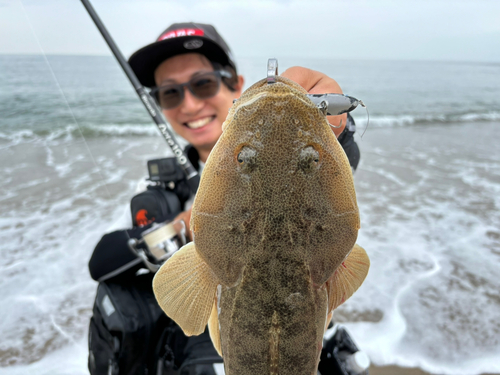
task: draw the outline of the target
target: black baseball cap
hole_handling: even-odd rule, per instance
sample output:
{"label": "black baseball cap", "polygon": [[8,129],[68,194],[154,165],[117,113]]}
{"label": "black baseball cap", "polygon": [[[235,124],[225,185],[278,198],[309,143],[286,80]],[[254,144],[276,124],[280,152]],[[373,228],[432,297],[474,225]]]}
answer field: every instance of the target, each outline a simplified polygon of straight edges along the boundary
{"label": "black baseball cap", "polygon": [[135,52],[129,59],[129,64],[143,86],[150,87],[155,86],[154,75],[154,71],[164,60],[177,55],[188,53],[199,53],[205,56],[211,61],[219,63],[224,67],[230,65],[236,72],[236,65],[233,59],[232,54],[228,46],[220,35],[212,25],[197,23],[175,23],[162,32],[155,42],[144,47]]}

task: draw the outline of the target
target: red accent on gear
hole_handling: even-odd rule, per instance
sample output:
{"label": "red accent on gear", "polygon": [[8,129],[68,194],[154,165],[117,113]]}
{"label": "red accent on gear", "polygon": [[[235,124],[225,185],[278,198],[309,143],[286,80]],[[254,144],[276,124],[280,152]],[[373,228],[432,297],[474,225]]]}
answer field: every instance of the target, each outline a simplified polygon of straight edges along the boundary
{"label": "red accent on gear", "polygon": [[143,226],[147,225],[153,221],[154,219],[153,217],[150,221],[146,216],[148,212],[144,209],[141,209],[136,213],[135,220],[138,226]]}

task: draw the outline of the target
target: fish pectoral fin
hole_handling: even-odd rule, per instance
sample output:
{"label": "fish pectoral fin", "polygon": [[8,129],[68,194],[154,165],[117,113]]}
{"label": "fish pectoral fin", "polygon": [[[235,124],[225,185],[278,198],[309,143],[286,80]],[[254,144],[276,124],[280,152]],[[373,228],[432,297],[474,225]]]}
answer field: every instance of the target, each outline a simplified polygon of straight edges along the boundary
{"label": "fish pectoral fin", "polygon": [[346,259],[337,269],[327,282],[328,300],[328,311],[331,312],[353,295],[356,290],[360,287],[367,275],[370,265],[370,261],[364,249],[358,245],[356,243]]}
{"label": "fish pectoral fin", "polygon": [[153,280],[153,290],[156,298],[163,311],[180,326],[186,335],[199,335],[204,331],[210,316],[218,282],[214,274],[197,252],[193,241],[180,249],[158,270]]}
{"label": "fish pectoral fin", "polygon": [[219,324],[218,316],[217,303],[217,299],[213,304],[212,311],[208,323],[210,337],[215,348],[218,354],[222,357],[222,353],[221,344]]}

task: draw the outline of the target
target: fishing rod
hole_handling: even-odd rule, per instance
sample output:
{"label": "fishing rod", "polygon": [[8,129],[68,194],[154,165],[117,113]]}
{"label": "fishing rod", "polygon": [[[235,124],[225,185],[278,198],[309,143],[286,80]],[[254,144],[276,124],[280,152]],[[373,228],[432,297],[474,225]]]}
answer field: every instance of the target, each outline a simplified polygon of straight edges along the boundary
{"label": "fishing rod", "polygon": [[182,149],[175,139],[173,133],[170,131],[168,123],[161,113],[160,109],[153,98],[140,82],[112,38],[89,1],[90,0],[81,0],[82,3],[97,27],[134,88],[136,92],[160,131],[176,158],[178,163],[182,168],[187,177],[191,193],[195,194],[198,187],[200,178],[198,173],[184,153]]}

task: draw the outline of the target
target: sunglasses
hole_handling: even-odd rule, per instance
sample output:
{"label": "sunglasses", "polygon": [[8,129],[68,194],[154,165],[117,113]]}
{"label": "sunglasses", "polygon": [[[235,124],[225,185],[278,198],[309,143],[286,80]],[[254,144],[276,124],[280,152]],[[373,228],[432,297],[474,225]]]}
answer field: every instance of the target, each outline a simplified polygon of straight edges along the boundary
{"label": "sunglasses", "polygon": [[162,86],[156,87],[151,90],[151,95],[153,95],[162,109],[172,109],[180,105],[184,99],[184,87],[187,87],[194,96],[199,99],[207,99],[216,95],[219,90],[222,77],[227,78],[231,78],[232,74],[223,70],[217,70],[217,71],[200,74],[192,78],[187,82],[180,84],[169,84]]}

